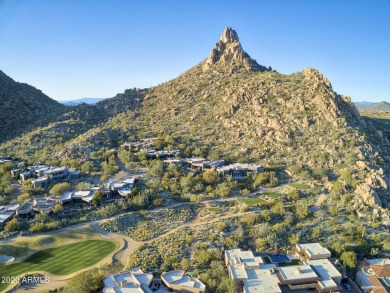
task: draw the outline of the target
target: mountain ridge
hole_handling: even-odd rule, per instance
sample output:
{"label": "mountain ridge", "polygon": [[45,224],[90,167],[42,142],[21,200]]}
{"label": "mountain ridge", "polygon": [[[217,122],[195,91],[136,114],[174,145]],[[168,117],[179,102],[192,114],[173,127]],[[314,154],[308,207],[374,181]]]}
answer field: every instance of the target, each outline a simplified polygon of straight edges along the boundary
{"label": "mountain ridge", "polygon": [[[278,166],[286,170],[295,178],[303,180],[315,180],[324,184],[335,181],[339,182],[343,188],[338,196],[352,195],[353,207],[359,210],[365,205],[377,208],[382,213],[387,212],[379,207],[388,207],[390,203],[388,193],[390,181],[386,174],[390,168],[389,159],[380,147],[365,134],[371,121],[362,118],[350,98],[335,93],[329,80],[316,69],[306,68],[300,72],[288,75],[281,74],[269,68],[257,66],[242,48],[236,32],[228,27],[222,35],[217,46],[211,52],[209,57],[176,78],[150,89],[133,90],[134,96],[125,101],[118,95],[118,108],[109,104],[110,99],[98,103],[106,110],[113,110],[107,121],[61,143],[54,149],[44,151],[45,155],[61,160],[81,159],[86,148],[93,152],[120,147],[120,143],[142,137],[153,136],[167,137],[167,148],[180,148],[185,156],[193,155],[230,161],[256,162],[269,167]],[[12,141],[0,146],[0,151],[19,152],[24,156],[29,152],[35,152],[35,158],[44,153],[40,150],[19,149],[14,146],[22,143],[23,138],[19,138],[18,143]]]}

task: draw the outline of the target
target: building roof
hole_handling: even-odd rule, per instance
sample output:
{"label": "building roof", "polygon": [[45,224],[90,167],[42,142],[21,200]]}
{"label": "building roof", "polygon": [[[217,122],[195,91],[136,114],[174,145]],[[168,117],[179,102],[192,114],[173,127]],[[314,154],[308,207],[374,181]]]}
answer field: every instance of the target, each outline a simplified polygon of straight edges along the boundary
{"label": "building roof", "polygon": [[259,293],[263,292],[272,293],[280,293],[282,292],[278,284],[278,279],[276,274],[271,274],[270,269],[249,269],[247,271],[248,279],[243,281],[244,285],[244,293],[251,293],[255,292]]}
{"label": "building roof", "polygon": [[240,249],[234,249],[230,250],[225,250],[226,257],[229,261],[230,264],[237,264],[242,263],[246,266],[251,266],[255,265],[259,266],[259,265],[264,263],[263,259],[260,257],[255,257],[252,252],[253,251],[243,251]]}
{"label": "building roof", "polygon": [[198,289],[205,290],[206,286],[199,280],[195,278],[192,278],[187,275],[186,275],[184,271],[176,270],[177,271],[164,272],[161,276],[162,279],[168,284],[175,284],[175,285],[183,287],[183,291],[186,287],[189,288],[194,288]]}
{"label": "building roof", "polygon": [[141,269],[135,268],[130,270],[126,271],[120,273],[107,276],[103,281],[105,286],[104,291],[106,293],[122,293],[145,292],[150,292],[148,287],[151,283],[154,275],[144,273]]}
{"label": "building roof", "polygon": [[232,278],[235,280],[243,280],[248,279],[247,273],[245,268],[243,265],[239,265],[235,264],[234,265],[230,265],[229,264],[228,269],[231,273]]}
{"label": "building roof", "polygon": [[64,195],[62,195],[60,199],[62,201],[60,202],[65,202],[71,200],[72,198],[73,192],[71,191],[66,192]]}
{"label": "building roof", "polygon": [[370,265],[370,269],[374,272],[376,276],[381,278],[386,277],[390,277],[390,259],[386,258],[383,258],[379,259],[369,259],[364,261]]}
{"label": "building roof", "polygon": [[305,261],[305,264],[309,265],[315,268],[315,271],[319,274],[322,279],[323,280],[318,281],[322,288],[327,289],[336,288],[337,284],[334,282],[333,278],[341,278],[342,276],[341,274],[333,265],[328,259],[320,259],[316,260],[309,260]]}
{"label": "building roof", "polygon": [[68,168],[66,167],[50,167],[49,169],[44,172],[47,174],[58,172],[61,172],[68,171]]}
{"label": "building roof", "polygon": [[0,223],[2,224],[14,215],[14,212],[12,211],[7,211],[1,212],[0,210]]}
{"label": "building roof", "polygon": [[302,281],[307,279],[312,280],[320,280],[321,278],[317,274],[315,270],[309,265],[297,265],[299,266],[294,266],[278,267],[279,274],[281,283],[293,283],[297,281],[303,282]]}
{"label": "building roof", "polygon": [[307,243],[305,244],[297,244],[296,246],[299,252],[302,253],[305,251],[309,258],[326,255],[331,255],[331,253],[328,249],[323,247],[318,243]]}
{"label": "building roof", "polygon": [[256,171],[261,168],[263,168],[259,165],[250,164],[242,163],[234,163],[232,164],[220,167],[217,170],[221,172],[223,171],[236,170],[247,170]]}

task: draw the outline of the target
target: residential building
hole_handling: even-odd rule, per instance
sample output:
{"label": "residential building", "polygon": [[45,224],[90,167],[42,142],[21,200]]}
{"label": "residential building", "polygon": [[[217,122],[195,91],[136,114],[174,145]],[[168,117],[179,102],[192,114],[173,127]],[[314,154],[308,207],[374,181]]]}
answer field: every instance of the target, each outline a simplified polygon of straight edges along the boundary
{"label": "residential building", "polygon": [[145,273],[139,268],[135,268],[130,270],[121,272],[122,273],[114,274],[110,275],[103,280],[104,287],[103,292],[106,293],[137,293],[141,292],[150,293],[154,292],[150,288],[153,279],[153,275]]}
{"label": "residential building", "polygon": [[184,271],[176,270],[177,271],[164,272],[161,276],[162,281],[167,287],[175,292],[182,292],[201,293],[206,292],[206,286],[199,280],[186,275]]}
{"label": "residential building", "polygon": [[126,142],[121,145],[121,148],[132,151],[140,151],[140,150],[152,147],[156,141],[163,140],[160,138],[143,138],[138,141],[134,142]]}
{"label": "residential building", "polygon": [[48,197],[37,197],[35,198],[30,200],[22,205],[18,208],[17,209],[16,214],[21,217],[30,217],[36,214],[42,213],[49,214],[51,213],[54,206],[58,201],[56,199]]}
{"label": "residential building", "polygon": [[368,292],[383,293],[390,292],[390,258],[382,258],[380,259],[369,259],[358,263],[359,270],[356,275],[356,282],[360,287],[363,292]]}
{"label": "residential building", "polygon": [[301,257],[311,260],[316,259],[320,259],[329,258],[331,257],[331,253],[328,249],[323,247],[318,243],[307,243],[305,244],[298,244],[295,246],[295,250],[297,254]]}
{"label": "residential building", "polygon": [[44,188],[44,189],[49,187],[49,182],[50,184],[49,178],[45,176],[46,177],[40,177],[32,180],[32,187],[33,189],[40,188]]}
{"label": "residential building", "polygon": [[0,227],[3,228],[7,222],[13,218],[15,216],[16,212],[16,211],[19,206],[18,204],[14,205],[6,205],[0,206]]}
{"label": "residential building", "polygon": [[246,178],[249,175],[254,175],[265,171],[266,170],[262,167],[258,165],[248,164],[239,163],[235,163],[226,166],[220,167],[219,166],[216,170],[219,176],[222,177],[228,175],[232,176],[233,179],[237,180]]}
{"label": "residential building", "polygon": [[[238,286],[242,288],[244,293],[261,292],[279,293],[287,291],[315,289],[319,292],[335,292],[342,289],[341,285],[342,281],[342,275],[327,258],[327,254],[320,250],[316,251],[314,254],[317,259],[306,260],[302,263],[298,265],[291,265],[280,267],[273,263],[270,264],[264,263],[263,258],[255,256],[251,251],[242,251],[239,249],[225,250],[225,260],[230,278],[236,281]],[[320,258],[321,254],[325,258]]]}
{"label": "residential building", "polygon": [[92,200],[95,194],[100,188],[101,187],[94,187],[89,190],[83,191],[70,191],[61,196],[60,201],[61,204],[64,205],[68,203],[72,203],[72,204],[85,202],[86,203],[91,203]]}

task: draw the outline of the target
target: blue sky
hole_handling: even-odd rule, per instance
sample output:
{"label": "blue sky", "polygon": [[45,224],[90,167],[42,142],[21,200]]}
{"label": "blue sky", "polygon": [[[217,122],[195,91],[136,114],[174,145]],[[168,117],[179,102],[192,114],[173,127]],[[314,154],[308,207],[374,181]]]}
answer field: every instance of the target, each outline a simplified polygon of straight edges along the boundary
{"label": "blue sky", "polygon": [[28,83],[40,89],[54,99],[63,100],[87,97],[111,97],[127,88],[152,86],[174,78],[206,58],[226,26],[231,26],[237,31],[244,49],[262,65],[270,66],[284,74],[300,71],[306,67],[315,67],[329,78],[336,92],[352,97],[354,101],[371,101],[390,100],[390,0],[360,1],[321,0],[218,1],[152,0],[148,1],[66,0],[0,0],[0,69],[17,81]]}

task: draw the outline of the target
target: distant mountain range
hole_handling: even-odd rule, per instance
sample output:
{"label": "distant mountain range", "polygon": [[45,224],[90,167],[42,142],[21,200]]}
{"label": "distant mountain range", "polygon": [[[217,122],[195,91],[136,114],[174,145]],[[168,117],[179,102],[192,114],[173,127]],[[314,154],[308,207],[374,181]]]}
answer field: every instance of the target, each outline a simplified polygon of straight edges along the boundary
{"label": "distant mountain range", "polygon": [[57,101],[60,103],[66,106],[73,106],[78,105],[83,103],[93,105],[97,103],[106,99],[107,98],[80,98],[82,99],[69,100],[61,101]]}
{"label": "distant mountain range", "polygon": [[365,102],[356,102],[354,103],[356,107],[356,108],[361,109],[372,111],[390,111],[390,103],[385,102],[387,101],[382,101],[378,103],[374,102],[367,102],[363,101]]}

